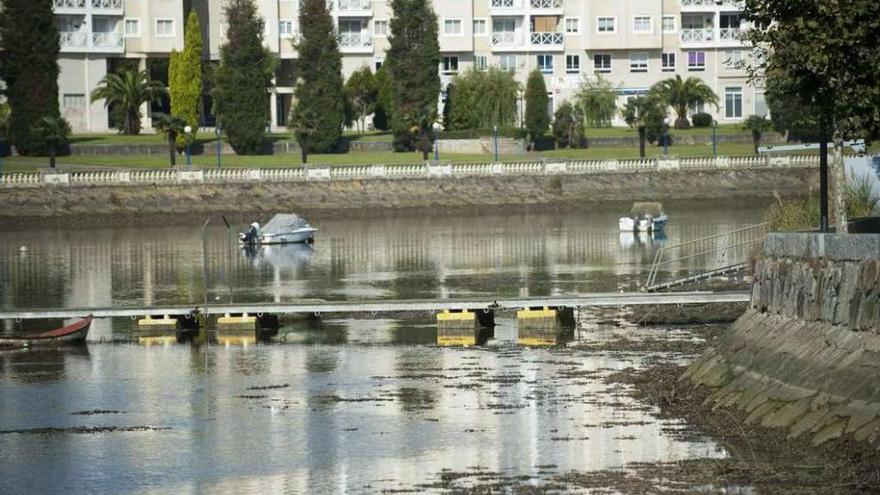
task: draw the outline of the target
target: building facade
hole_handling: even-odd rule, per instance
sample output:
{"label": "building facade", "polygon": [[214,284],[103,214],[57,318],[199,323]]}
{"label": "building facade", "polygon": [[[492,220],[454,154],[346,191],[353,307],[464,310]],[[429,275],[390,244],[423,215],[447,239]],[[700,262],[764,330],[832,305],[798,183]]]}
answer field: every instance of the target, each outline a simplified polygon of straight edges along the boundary
{"label": "building facade", "polygon": [[[750,86],[741,63],[751,58],[751,49],[740,41],[742,3],[737,0],[433,0],[438,19],[442,60],[440,71],[444,86],[457,74],[474,67],[497,66],[510,71],[524,84],[529,72],[539,68],[544,74],[553,109],[574,95],[583,78],[602,76],[618,88],[620,107],[631,97],[645,93],[653,83],[677,75],[699,77],[715,90],[721,100],[719,108],[693,109],[713,114],[719,123],[738,122],[752,114],[767,115],[767,106],[761,89]],[[53,0],[61,34],[60,106],[77,132],[100,132],[109,130],[108,112],[102,102],[90,103],[87,95],[120,59],[132,59],[143,69],[150,59],[166,59],[172,50],[183,48],[184,0]],[[385,61],[391,14],[390,0],[327,0],[337,25],[345,78],[364,65],[375,69]],[[269,111],[273,130],[287,126],[298,60],[294,45],[298,35],[299,0],[255,0],[265,23],[265,44],[280,60]],[[202,24],[206,59],[217,61],[225,33],[224,0],[191,0]]]}

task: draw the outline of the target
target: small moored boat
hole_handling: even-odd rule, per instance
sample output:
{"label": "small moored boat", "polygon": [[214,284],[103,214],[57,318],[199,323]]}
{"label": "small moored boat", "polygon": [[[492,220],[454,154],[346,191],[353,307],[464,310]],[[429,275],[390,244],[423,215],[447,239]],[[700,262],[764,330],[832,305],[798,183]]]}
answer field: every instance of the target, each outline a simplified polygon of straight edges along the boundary
{"label": "small moored boat", "polygon": [[239,242],[244,245],[257,245],[299,243],[314,243],[314,236],[318,229],[311,226],[305,219],[294,214],[277,214],[262,228],[259,223],[253,222],[248,230],[239,234]]}
{"label": "small moored boat", "polygon": [[10,337],[0,337],[0,346],[18,347],[31,346],[46,346],[68,344],[80,344],[85,342],[93,318],[89,316],[72,324],[53,330],[33,335]]}
{"label": "small moored boat", "polygon": [[654,202],[635,202],[629,215],[625,217],[620,218],[618,222],[619,231],[624,232],[652,232],[662,230],[666,225],[668,221],[668,216],[662,212],[662,204]]}

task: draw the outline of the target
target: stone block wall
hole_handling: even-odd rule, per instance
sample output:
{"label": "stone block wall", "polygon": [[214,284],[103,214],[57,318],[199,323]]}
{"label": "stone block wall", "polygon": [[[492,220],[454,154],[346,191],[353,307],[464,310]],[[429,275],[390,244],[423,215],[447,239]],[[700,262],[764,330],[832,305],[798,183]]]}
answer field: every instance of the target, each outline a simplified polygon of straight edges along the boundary
{"label": "stone block wall", "polygon": [[714,345],[689,368],[687,376],[696,383],[715,388],[709,400],[717,405],[740,408],[748,413],[747,421],[770,427],[787,427],[791,436],[811,435],[816,444],[844,436],[880,444],[880,253],[880,235],[790,234],[771,234],[765,244],[763,256],[755,263],[750,307]]}

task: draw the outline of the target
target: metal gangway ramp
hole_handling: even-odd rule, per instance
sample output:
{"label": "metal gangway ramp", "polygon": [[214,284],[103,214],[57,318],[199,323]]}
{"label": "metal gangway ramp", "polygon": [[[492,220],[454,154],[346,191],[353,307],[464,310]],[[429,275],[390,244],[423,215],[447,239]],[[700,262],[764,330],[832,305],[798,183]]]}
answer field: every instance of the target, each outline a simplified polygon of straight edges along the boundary
{"label": "metal gangway ramp", "polygon": [[649,275],[643,289],[647,292],[654,292],[681,286],[715,277],[747,271],[751,265],[750,260],[766,239],[769,223],[760,223],[678,244],[661,247],[655,254]]}

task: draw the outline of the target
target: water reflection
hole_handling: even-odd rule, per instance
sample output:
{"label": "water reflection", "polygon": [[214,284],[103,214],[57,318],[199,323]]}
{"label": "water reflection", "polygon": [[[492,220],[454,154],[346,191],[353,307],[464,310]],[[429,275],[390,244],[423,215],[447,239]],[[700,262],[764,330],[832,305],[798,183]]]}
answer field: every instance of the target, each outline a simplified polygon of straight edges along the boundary
{"label": "water reflection", "polygon": [[[249,253],[230,243],[225,227],[208,229],[208,300],[241,302],[298,301],[305,299],[420,298],[503,295],[528,296],[636,289],[662,239],[623,238],[617,230],[617,212],[572,213],[372,218],[321,220],[321,236],[315,246],[268,246]],[[59,229],[11,232],[0,237],[0,302],[3,308],[191,304],[204,300],[200,229],[195,227],[157,227],[149,228]],[[725,231],[760,220],[760,206],[732,210],[728,204],[695,209],[668,207],[671,220],[666,231],[670,244]],[[94,323],[91,339],[109,339],[116,329],[107,319]],[[21,245],[29,247],[25,254],[18,252]]]}

